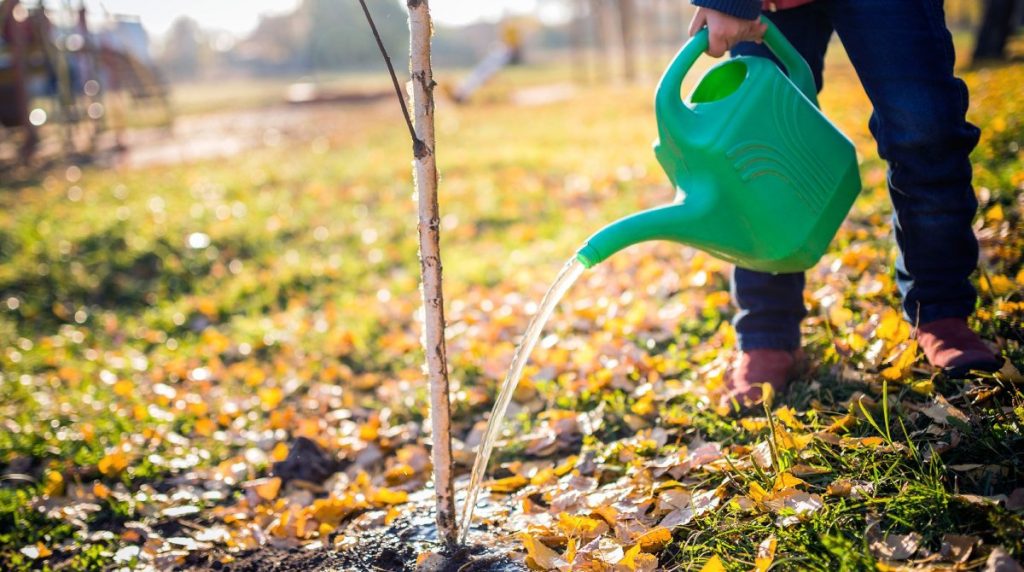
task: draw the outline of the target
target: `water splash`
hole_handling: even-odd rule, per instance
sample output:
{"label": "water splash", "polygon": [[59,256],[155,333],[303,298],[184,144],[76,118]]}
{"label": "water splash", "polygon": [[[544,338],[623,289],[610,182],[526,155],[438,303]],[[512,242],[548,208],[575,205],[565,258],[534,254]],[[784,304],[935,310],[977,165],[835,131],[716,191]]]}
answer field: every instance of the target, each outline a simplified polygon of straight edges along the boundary
{"label": "water splash", "polygon": [[463,509],[461,528],[461,542],[465,542],[470,526],[479,493],[480,486],[514,391],[522,374],[523,369],[539,339],[544,327],[555,309],[565,294],[586,268],[575,257],[566,263],[555,280],[542,299],[539,310],[530,322],[522,340],[514,353],[510,369],[501,387],[492,411],[482,440],[478,448]]}

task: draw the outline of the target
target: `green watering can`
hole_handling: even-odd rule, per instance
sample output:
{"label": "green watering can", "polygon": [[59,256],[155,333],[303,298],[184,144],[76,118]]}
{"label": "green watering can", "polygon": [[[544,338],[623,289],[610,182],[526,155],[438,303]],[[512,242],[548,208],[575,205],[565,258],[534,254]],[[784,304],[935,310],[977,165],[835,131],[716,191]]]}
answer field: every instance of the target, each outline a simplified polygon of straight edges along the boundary
{"label": "green watering can", "polygon": [[700,31],[684,46],[667,69],[658,86],[654,103],[660,136],[654,147],[656,157],[678,191],[672,204],[641,212],[612,223],[589,238],[576,256],[588,268],[631,245],[648,240],[669,240],[695,247],[741,267],[773,273],[803,271],[813,266],[823,255],[861,188],[854,145],[819,111],[814,80],[807,64],[776,27],[764,18],[768,28],[763,41],[788,69],[789,78],[768,58],[743,56],[719,63],[704,75],[685,103],[681,98],[681,85],[685,75],[708,46],[708,29]]}

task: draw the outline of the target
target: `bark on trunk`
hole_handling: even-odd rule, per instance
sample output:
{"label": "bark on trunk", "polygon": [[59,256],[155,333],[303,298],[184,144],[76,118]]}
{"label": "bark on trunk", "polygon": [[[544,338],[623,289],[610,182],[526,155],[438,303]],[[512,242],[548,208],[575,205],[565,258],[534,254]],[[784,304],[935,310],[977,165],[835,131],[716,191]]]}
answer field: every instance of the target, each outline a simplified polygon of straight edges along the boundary
{"label": "bark on trunk", "polygon": [[433,81],[431,66],[431,46],[432,24],[427,0],[408,0],[410,35],[410,67],[413,92],[412,96],[416,140],[414,144],[414,177],[418,200],[418,227],[424,313],[424,347],[431,399],[432,456],[439,537],[448,548],[454,548],[458,542],[452,474],[449,386],[446,358],[441,260],[439,242],[439,211],[437,195],[438,177],[435,156]]}

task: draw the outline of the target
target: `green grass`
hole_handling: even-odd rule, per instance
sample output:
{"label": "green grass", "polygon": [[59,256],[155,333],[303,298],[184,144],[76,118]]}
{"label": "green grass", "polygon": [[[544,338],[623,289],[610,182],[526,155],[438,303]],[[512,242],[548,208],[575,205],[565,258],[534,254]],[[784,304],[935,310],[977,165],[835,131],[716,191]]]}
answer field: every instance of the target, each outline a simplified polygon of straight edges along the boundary
{"label": "green grass", "polygon": [[[385,429],[423,422],[427,403],[417,338],[418,275],[408,140],[396,108],[389,104],[333,110],[316,129],[329,132],[326,154],[302,131],[279,148],[257,148],[231,159],[120,172],[86,168],[80,180],[69,181],[62,169],[0,193],[0,464],[31,479],[0,482],[0,568],[98,569],[110,565],[129,521],[158,522],[159,509],[193,501],[158,501],[153,493],[182,492],[175,479],[192,472],[205,482],[222,483],[225,460],[245,468],[192,518],[205,527],[224,523],[210,508],[237,502],[239,481],[267,474],[268,461],[247,455],[313,430],[325,449],[352,460],[350,420],[363,425],[381,410]],[[911,390],[929,376],[909,371],[883,387],[871,346],[884,343],[876,327],[883,310],[896,306],[884,171],[866,128],[869,107],[848,64],[833,57],[822,104],[859,146],[866,190],[827,258],[811,273],[805,339],[814,373],[775,403],[792,407],[810,435],[848,412],[856,417],[842,437],[884,437],[883,446],[845,447],[816,437],[801,451],[778,448],[776,468],[696,470],[682,480],[686,488],[705,489],[726,481],[722,506],[673,531],[675,540],[657,555],[662,566],[689,569],[718,554],[732,570],[751,569],[760,543],[773,534],[778,540],[775,569],[861,570],[876,566],[866,531],[922,534],[924,547],[937,552],[946,533],[975,535],[984,543],[969,563],[977,567],[995,545],[1024,559],[1024,516],[1003,507],[972,504],[959,495],[1007,495],[1024,485],[1024,402],[1016,388],[991,381],[966,386],[936,378],[934,392]],[[548,81],[552,70],[522,70],[503,76],[470,107],[438,106],[442,226],[456,437],[463,438],[488,409],[530,311],[574,248],[601,224],[672,196],[649,148],[654,132],[649,86],[586,86],[575,98],[536,107],[518,107],[506,102],[511,90]],[[527,372],[499,461],[556,462],[572,453],[596,454],[602,485],[642,471],[651,459],[699,440],[720,443],[736,467],[773,432],[719,414],[707,405],[732,346],[726,264],[665,244],[639,246],[587,274],[561,306]],[[971,119],[986,130],[975,156],[986,276],[976,324],[1018,367],[1022,364],[1021,207],[1023,112],[1017,92],[1024,70],[1010,66],[966,73],[972,92]],[[826,498],[823,508],[798,525],[778,528],[774,513],[740,510],[733,501],[748,494],[751,482],[770,489],[780,467],[818,466],[803,488]],[[600,420],[594,432],[546,454],[531,454],[527,432],[552,430],[540,411],[573,410]],[[947,396],[969,419],[940,427],[920,412],[938,393]],[[54,501],[100,506],[79,519],[46,517],[39,508]],[[861,499],[826,496],[828,486],[843,478],[869,485]],[[374,438],[387,459],[416,437]],[[55,554],[34,562],[18,551],[40,541]],[[220,105],[197,90],[187,107],[198,113]],[[48,501],[42,493],[54,474],[64,481]],[[664,448],[644,440],[659,428],[667,432]],[[125,450],[125,467],[107,466],[120,446]],[[857,391],[870,398],[863,409],[850,401]],[[650,384],[653,407],[644,407],[644,384]],[[257,86],[250,94],[273,94],[278,87]],[[367,468],[376,484],[384,479],[377,465]],[[96,482],[114,492],[99,500]],[[957,433],[957,445],[938,452]]]}

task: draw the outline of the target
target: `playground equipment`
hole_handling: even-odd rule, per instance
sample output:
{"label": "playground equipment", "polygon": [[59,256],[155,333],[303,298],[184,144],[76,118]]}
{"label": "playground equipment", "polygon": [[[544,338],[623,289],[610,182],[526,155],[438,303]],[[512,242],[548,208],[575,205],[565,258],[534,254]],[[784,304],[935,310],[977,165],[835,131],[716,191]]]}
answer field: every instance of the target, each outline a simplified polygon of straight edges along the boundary
{"label": "playground equipment", "polygon": [[500,42],[472,71],[466,79],[451,92],[452,99],[458,103],[465,103],[481,87],[507,66],[512,66],[521,64],[523,60],[523,51],[524,35],[528,26],[528,22],[522,19],[512,18],[505,18],[500,27]]}
{"label": "playground equipment", "polygon": [[818,109],[815,84],[807,64],[779,31],[765,18],[768,28],[764,41],[786,67],[789,77],[767,58],[744,56],[725,61],[708,70],[685,103],[679,94],[684,77],[709,44],[706,28],[684,46],[663,76],[654,99],[660,136],[655,145],[655,155],[677,190],[675,202],[616,221],[591,237],[576,256],[588,268],[629,246],[646,240],[669,240],[693,246],[740,266],[767,272],[798,272],[813,266],[822,256],[861,188],[854,145]]}
{"label": "playground equipment", "polygon": [[64,153],[72,154],[95,150],[97,136],[109,128],[113,128],[118,147],[123,122],[113,121],[126,101],[132,104],[154,103],[160,108],[165,125],[172,121],[167,87],[148,53],[148,38],[139,21],[128,17],[105,14],[101,24],[93,30],[83,2],[73,9],[70,0],[63,0],[62,9],[56,10],[40,2],[32,4],[21,0],[0,0],[0,126],[23,133],[18,158],[23,162],[29,160],[37,150],[41,131],[46,125],[58,125]]}

